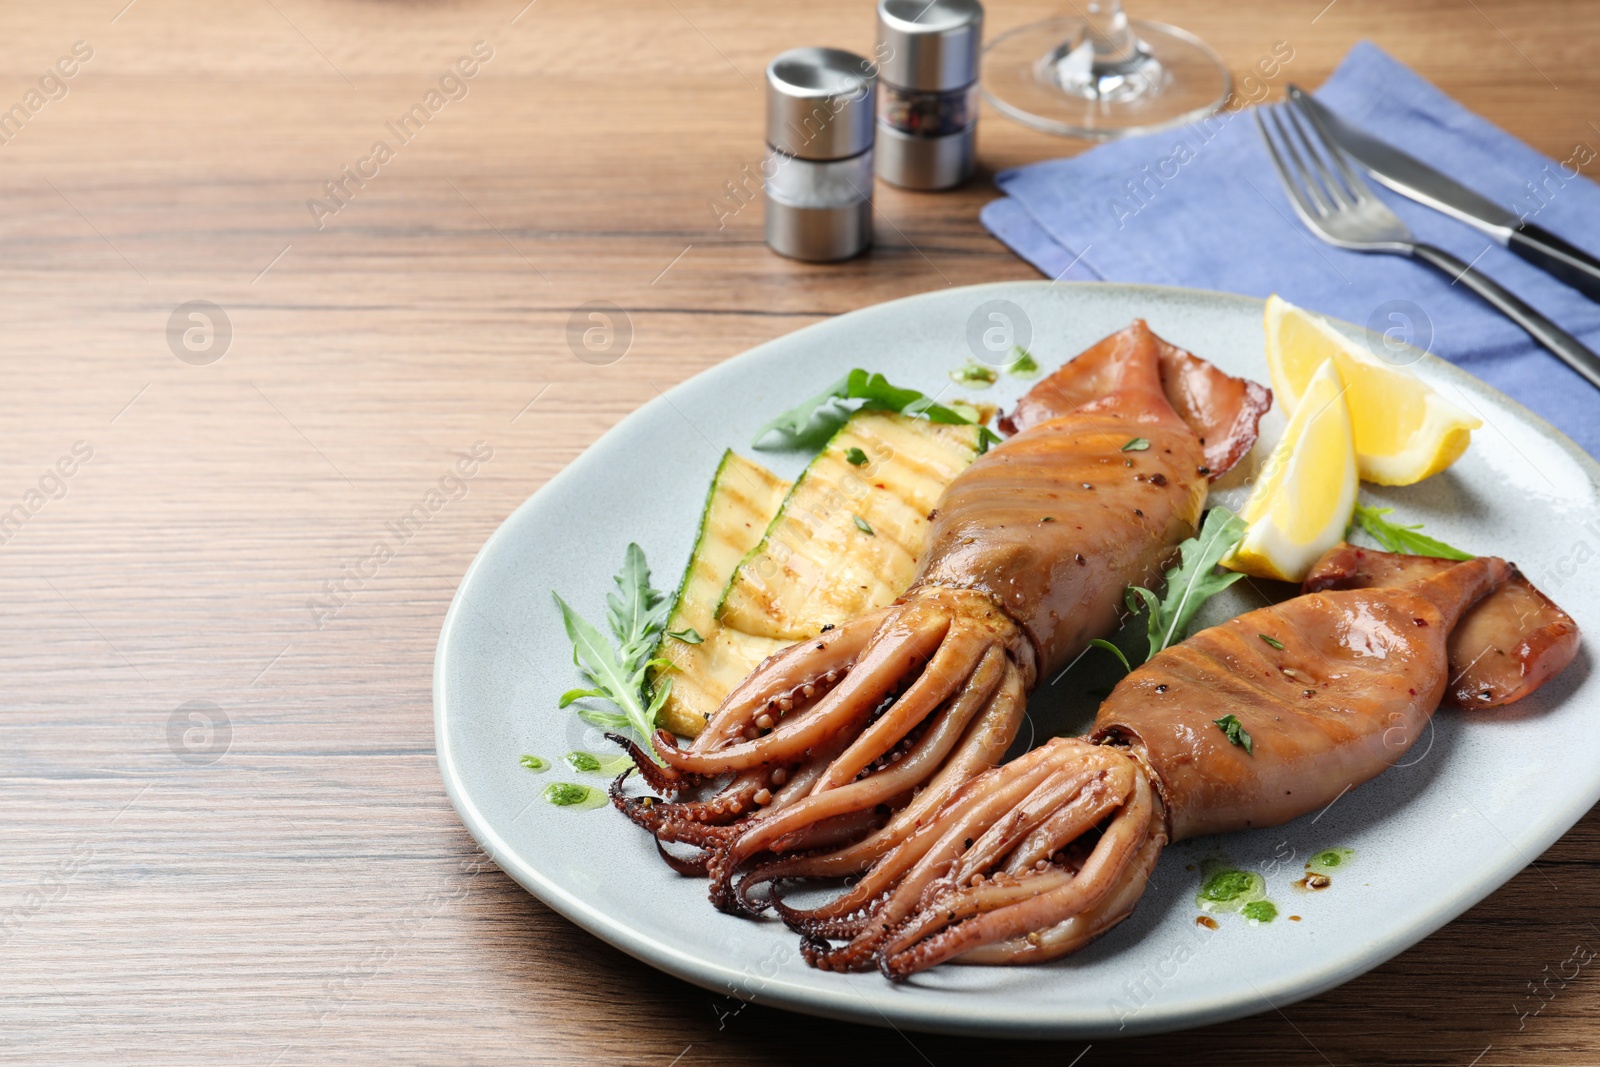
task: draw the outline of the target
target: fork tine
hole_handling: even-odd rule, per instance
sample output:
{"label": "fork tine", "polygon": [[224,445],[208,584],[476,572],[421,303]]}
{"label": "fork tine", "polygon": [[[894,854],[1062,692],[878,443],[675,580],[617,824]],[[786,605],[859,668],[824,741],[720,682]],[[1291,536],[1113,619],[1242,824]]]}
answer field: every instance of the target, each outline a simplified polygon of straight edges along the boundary
{"label": "fork tine", "polygon": [[1258,124],[1263,122],[1260,114],[1264,111],[1276,137],[1269,136],[1263,123],[1262,129],[1280,176],[1286,186],[1305,210],[1315,217],[1325,218],[1339,209],[1337,204],[1328,202],[1300,158],[1274,108],[1260,108],[1256,114]]}
{"label": "fork tine", "polygon": [[1351,166],[1345,153],[1331,138],[1316,114],[1300,100],[1290,97],[1290,114],[1297,119],[1303,118],[1329,159],[1334,163],[1346,185],[1358,201],[1376,199],[1372,189],[1358,171]]}
{"label": "fork tine", "polygon": [[1293,130],[1294,137],[1311,163],[1320,179],[1320,189],[1341,208],[1356,206],[1362,199],[1360,192],[1346,187],[1330,171],[1324,162],[1323,155],[1337,153],[1335,147],[1307,132],[1298,108],[1292,105],[1286,111],[1287,119],[1284,123],[1285,127]]}
{"label": "fork tine", "polygon": [[1252,113],[1271,162],[1285,191],[1288,195],[1295,210],[1309,226],[1314,224],[1317,214],[1312,204],[1308,202],[1289,173],[1281,155],[1262,117],[1263,108],[1258,108]]}

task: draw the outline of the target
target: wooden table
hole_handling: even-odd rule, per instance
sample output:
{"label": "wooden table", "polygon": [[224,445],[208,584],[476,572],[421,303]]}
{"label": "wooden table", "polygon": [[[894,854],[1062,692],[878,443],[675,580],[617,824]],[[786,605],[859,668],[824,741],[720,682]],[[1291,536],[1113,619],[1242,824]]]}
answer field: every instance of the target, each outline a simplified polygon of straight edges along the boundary
{"label": "wooden table", "polygon": [[[512,509],[623,416],[663,389],[755,344],[841,311],[942,286],[1033,276],[976,222],[993,170],[1076,150],[985,114],[980,181],[947,196],[879,190],[879,241],[870,255],[841,267],[802,266],[767,253],[758,208],[725,198],[761,153],[761,69],[771,54],[802,42],[870,48],[872,5],[462,0],[451,5],[360,0],[97,0],[12,7],[0,46],[0,107],[23,103],[25,119],[1,128],[5,449],[0,451],[3,739],[0,749],[0,1060],[37,1063],[618,1062],[644,1064],[985,1063],[990,1044],[823,1022],[706,993],[614,952],[530,898],[480,856],[447,801],[435,766],[430,684],[435,638],[458,579],[481,542]],[[1325,996],[1239,1022],[1167,1038],[1002,1049],[1053,1063],[1594,1063],[1600,1056],[1600,983],[1591,967],[1536,999],[1531,984],[1570,970],[1574,947],[1598,948],[1600,821],[1592,817],[1494,896],[1395,961]],[[1600,7],[1515,0],[1298,0],[1294,3],[1143,0],[1135,8],[1198,32],[1241,72],[1282,39],[1295,50],[1284,76],[1315,86],[1357,38],[1372,37],[1458,98],[1558,159],[1600,138],[1600,73],[1591,61]],[[570,309],[590,299],[615,302],[635,333],[626,358],[605,367],[579,361],[565,342]],[[367,564],[374,542],[480,440],[494,457],[380,567]],[[445,82],[445,105],[403,143],[388,130],[478,43],[473,77]],[[381,138],[395,151],[359,186],[341,173]],[[992,32],[1044,15],[1047,4],[995,2]]]}

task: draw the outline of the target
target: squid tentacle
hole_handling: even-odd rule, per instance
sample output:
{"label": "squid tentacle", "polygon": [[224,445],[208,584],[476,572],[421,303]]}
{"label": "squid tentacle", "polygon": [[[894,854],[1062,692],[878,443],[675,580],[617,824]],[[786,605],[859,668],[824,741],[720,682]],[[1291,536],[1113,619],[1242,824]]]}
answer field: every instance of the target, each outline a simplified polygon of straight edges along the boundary
{"label": "squid tentacle", "polygon": [[781,714],[806,696],[804,687],[831,683],[853,664],[878,628],[889,609],[882,609],[864,614],[813,639],[801,641],[768,657],[726,697],[705,728],[688,747],[689,752],[708,752],[743,739],[746,731],[754,726],[762,712]]}
{"label": "squid tentacle", "polygon": [[840,683],[801,717],[777,725],[771,732],[756,739],[733,743],[714,751],[680,750],[670,732],[658,731],[656,747],[665,762],[681,772],[711,775],[797,760],[832,737],[852,738],[897,682],[921,662],[927,662],[946,637],[951,619],[941,610],[930,611],[921,601],[912,601],[887,618]]}
{"label": "squid tentacle", "polygon": [[672,767],[659,765],[639,744],[627,737],[613,732],[609,732],[604,735],[606,739],[618,745],[632,760],[636,769],[649,787],[659,794],[674,796],[701,780],[683,774]]}
{"label": "squid tentacle", "polygon": [[[827,774],[819,780],[810,794],[774,816],[754,821],[734,847],[736,862],[784,844],[784,839],[821,820],[872,808],[912,789],[926,779],[953,748],[985,696],[998,684],[1004,658],[1003,650],[989,644],[976,657],[978,664],[961,682],[962,690],[928,722],[928,729],[897,761],[871,774],[830,788],[828,779],[842,762],[851,761],[856,745],[828,765]],[[942,700],[956,684],[951,682],[937,690]],[[916,684],[896,703],[913,701]]]}
{"label": "squid tentacle", "polygon": [[[971,720],[950,753],[917,794],[878,831],[841,849],[786,856],[755,867],[745,878],[750,885],[790,878],[823,878],[856,875],[893,850],[928,820],[959,788],[974,777],[998,764],[1015,734],[1025,710],[1023,670],[1008,659],[1005,649],[991,648],[972,675],[967,687],[954,700],[950,724],[958,715]],[[872,894],[869,888],[859,886],[827,905],[805,912],[785,906],[779,909],[791,926],[807,917],[818,920],[854,913]]]}
{"label": "squid tentacle", "polygon": [[[814,965],[831,970],[869,970],[880,942],[914,913],[926,887],[948,872],[989,826],[1004,818],[1038,787],[1056,776],[1059,770],[1049,759],[1048,746],[1027,754],[1006,767],[992,770],[970,781],[949,800],[936,819],[916,831],[869,870],[841,906],[865,911],[852,941],[812,960]],[[821,911],[812,917],[825,920],[844,917]]]}
{"label": "squid tentacle", "polygon": [[[1002,890],[993,893],[984,884],[953,888],[933,896],[924,908],[883,941],[876,954],[879,969],[892,980],[900,981],[916,972],[972,950],[1027,935],[1093,909],[1122,886],[1124,879],[1153,836],[1165,837],[1164,826],[1151,831],[1161,812],[1148,773],[1125,752],[1074,739],[1060,739],[1047,745],[1058,761],[1069,765],[1113,755],[1132,768],[1132,792],[1124,807],[1112,817],[1078,872],[1052,871],[1042,893],[1021,895]],[[1009,883],[1016,876],[1000,874]]]}

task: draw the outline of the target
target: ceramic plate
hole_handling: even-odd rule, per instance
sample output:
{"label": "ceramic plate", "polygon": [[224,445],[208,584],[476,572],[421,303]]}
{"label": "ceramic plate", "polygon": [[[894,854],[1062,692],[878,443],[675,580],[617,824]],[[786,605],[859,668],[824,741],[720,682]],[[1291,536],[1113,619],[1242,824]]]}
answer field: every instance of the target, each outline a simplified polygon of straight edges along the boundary
{"label": "ceramic plate", "polygon": [[[605,783],[557,765],[538,776],[518,765],[524,752],[556,761],[569,749],[608,750],[596,731],[556,705],[559,694],[580,682],[550,593],[557,591],[590,620],[603,619],[605,595],[630,540],[644,547],[659,585],[670,586],[684,567],[710,477],[725,446],[759,458],[791,477],[805,457],[750,451],[753,432],[769,418],[859,365],[919,389],[1010,405],[1029,383],[1008,378],[981,394],[952,387],[948,374],[1008,317],[1046,372],[1137,316],[1165,337],[1230,371],[1267,382],[1259,301],[1209,292],[1119,285],[1024,282],[945,290],[864,309],[792,333],[707,371],[633,413],[520,507],[488,540],[462,581],[440,634],[434,683],[437,747],[444,781],[465,825],[496,862],[531,893],[599,938],[671,974],[726,995],[836,1018],[922,1030],[1015,1036],[1091,1036],[1168,1030],[1247,1016],[1333,987],[1396,955],[1496,889],[1561,836],[1600,796],[1600,765],[1592,757],[1600,693],[1585,650],[1560,679],[1503,713],[1444,711],[1398,765],[1320,812],[1280,827],[1170,846],[1134,915],[1082,952],[1049,965],[1011,968],[944,966],[894,986],[875,973],[843,976],[811,970],[797,954],[797,938],[779,923],[727,917],[708,906],[703,882],[674,875],[657,858],[652,840],[611,809],[558,809],[540,798],[552,779]],[[1485,422],[1465,457],[1446,473],[1404,490],[1363,486],[1363,500],[1386,504],[1450,544],[1514,559],[1591,634],[1600,634],[1600,468],[1571,442],[1519,405],[1438,359],[1411,351],[1416,373]],[[1020,743],[1084,728],[1113,677],[1089,659],[1034,694]],[[1261,871],[1280,917],[1260,926],[1223,913],[1214,932],[1197,923],[1196,895],[1208,862]],[[1353,850],[1326,890],[1295,889],[1308,855],[1331,847]],[[1262,604],[1261,595],[1241,583],[1209,606],[1205,624]],[[1244,475],[1235,474],[1212,497],[1237,507]],[[1254,455],[1261,455],[1284,427],[1274,411]]]}

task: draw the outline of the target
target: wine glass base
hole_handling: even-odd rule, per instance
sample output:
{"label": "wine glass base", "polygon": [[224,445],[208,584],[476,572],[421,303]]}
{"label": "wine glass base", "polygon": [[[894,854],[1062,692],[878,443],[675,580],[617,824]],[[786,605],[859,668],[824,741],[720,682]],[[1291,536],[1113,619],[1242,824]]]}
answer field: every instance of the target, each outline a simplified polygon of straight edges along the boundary
{"label": "wine glass base", "polygon": [[1177,27],[1151,21],[1129,20],[1128,27],[1139,46],[1119,62],[1096,64],[1087,21],[1068,17],[1027,24],[995,38],[983,53],[983,96],[1004,115],[1027,126],[1057,135],[1095,140],[1109,140],[1189,123],[1216,111],[1230,95],[1231,78],[1219,56],[1199,38]]}

